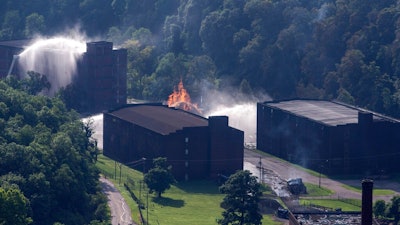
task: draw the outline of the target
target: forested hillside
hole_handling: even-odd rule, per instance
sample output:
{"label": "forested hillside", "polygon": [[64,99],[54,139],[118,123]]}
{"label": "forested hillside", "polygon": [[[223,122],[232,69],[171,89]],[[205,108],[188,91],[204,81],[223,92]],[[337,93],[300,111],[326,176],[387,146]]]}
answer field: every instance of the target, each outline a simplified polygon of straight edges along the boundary
{"label": "forested hillside", "polygon": [[59,98],[52,99],[41,96],[28,95],[28,91],[35,95],[41,88],[32,91],[33,83],[41,85],[34,81],[35,75],[31,74],[30,78],[20,81],[10,78],[0,82],[0,224],[26,225],[30,224],[44,225],[63,224],[68,225],[89,224],[93,225],[108,224],[110,214],[107,208],[107,198],[102,194],[98,179],[99,175],[94,163],[97,157],[97,148],[95,144],[90,138],[92,132],[89,124],[84,124],[80,122],[78,114],[67,110]]}
{"label": "forested hillside", "polygon": [[399,117],[400,113],[400,81],[399,6],[396,0],[365,1],[361,0],[155,0],[98,0],[18,1],[8,0],[1,8],[1,24],[0,39],[5,40],[31,37],[36,32],[49,35],[62,31],[66,27],[72,27],[78,24],[90,37],[101,36],[125,47],[129,50],[128,86],[129,96],[137,98],[155,100],[164,100],[181,78],[195,100],[204,94],[204,90],[229,88],[246,93],[266,92],[274,99],[301,97],[312,98],[335,99]]}

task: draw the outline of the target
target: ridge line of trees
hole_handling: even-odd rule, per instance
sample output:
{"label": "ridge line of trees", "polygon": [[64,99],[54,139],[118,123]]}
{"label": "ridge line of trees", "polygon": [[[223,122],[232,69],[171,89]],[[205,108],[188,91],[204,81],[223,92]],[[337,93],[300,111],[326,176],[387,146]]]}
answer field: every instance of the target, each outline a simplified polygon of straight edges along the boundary
{"label": "ridge line of trees", "polygon": [[235,98],[241,98],[241,84],[246,84],[250,94],[267,93],[274,99],[295,98],[310,98],[338,100],[400,118],[400,79],[399,4],[394,0],[377,1],[366,4],[361,0],[319,0],[315,1],[293,0],[123,0],[89,0],[27,1],[23,2],[6,0],[0,10],[0,40],[10,40],[34,37],[35,34],[50,35],[61,32],[66,27],[74,27],[77,23],[88,36],[105,37],[117,45],[128,49],[128,93],[130,97],[155,101],[164,100],[181,78],[195,102],[209,97],[205,90],[227,90]]}

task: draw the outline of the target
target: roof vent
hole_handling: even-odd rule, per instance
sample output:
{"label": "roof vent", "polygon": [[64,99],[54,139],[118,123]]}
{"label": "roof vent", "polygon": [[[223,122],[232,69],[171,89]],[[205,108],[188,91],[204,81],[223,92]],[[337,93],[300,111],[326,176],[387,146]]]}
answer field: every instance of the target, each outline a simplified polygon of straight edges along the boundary
{"label": "roof vent", "polygon": [[369,112],[361,111],[359,111],[358,114],[358,124],[362,126],[365,125],[372,124],[373,120],[373,114]]}

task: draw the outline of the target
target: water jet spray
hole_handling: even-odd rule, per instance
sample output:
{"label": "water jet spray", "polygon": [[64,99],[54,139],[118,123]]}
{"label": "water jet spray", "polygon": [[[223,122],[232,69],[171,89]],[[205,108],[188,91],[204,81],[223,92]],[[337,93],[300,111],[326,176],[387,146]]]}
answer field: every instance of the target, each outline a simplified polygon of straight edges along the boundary
{"label": "water jet spray", "polygon": [[51,84],[51,87],[48,93],[48,95],[52,96],[61,88],[71,83],[73,78],[77,72],[77,64],[82,55],[86,50],[86,43],[80,40],[64,37],[53,37],[55,38],[41,39],[36,40],[21,53],[15,58],[19,58],[18,63],[22,78],[26,76],[28,71],[33,71],[45,75]]}
{"label": "water jet spray", "polygon": [[11,74],[13,70],[15,63],[16,59],[17,61],[19,57],[19,55],[13,55],[12,63],[11,64],[9,70],[7,74],[7,76],[8,78]]}

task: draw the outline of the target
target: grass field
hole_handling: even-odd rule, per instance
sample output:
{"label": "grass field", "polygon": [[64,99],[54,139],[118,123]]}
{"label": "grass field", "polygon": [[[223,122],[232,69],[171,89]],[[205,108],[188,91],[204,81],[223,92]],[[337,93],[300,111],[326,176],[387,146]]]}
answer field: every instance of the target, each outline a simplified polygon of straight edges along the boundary
{"label": "grass field", "polygon": [[[386,189],[373,189],[373,195],[375,196],[390,195],[394,195],[396,192],[392,190]],[[342,186],[347,189],[353,191],[360,193],[362,192],[362,191],[361,187],[357,187],[346,185],[343,184]]]}
{"label": "grass field", "polygon": [[307,194],[304,196],[327,196],[331,195],[335,193],[333,190],[328,189],[324,187],[320,187],[317,185],[309,183],[304,183],[307,189]]}
{"label": "grass field", "polygon": [[[100,154],[96,165],[105,176],[112,181],[119,190],[132,210],[132,217],[134,221],[140,224],[138,207],[131,197],[128,191],[124,188],[123,183],[127,183],[133,192],[144,204],[150,206],[142,211],[143,216],[148,219],[150,225],[185,225],[189,224],[194,225],[215,225],[218,218],[221,218],[221,214],[223,210],[220,206],[224,195],[219,193],[218,186],[216,183],[209,181],[196,181],[179,183],[173,186],[162,195],[162,198],[158,198],[153,194],[149,194],[141,187],[140,182],[143,178],[142,173],[119,164]],[[272,215],[263,215],[264,219],[262,220],[262,224],[281,225],[281,222],[274,221]]]}

